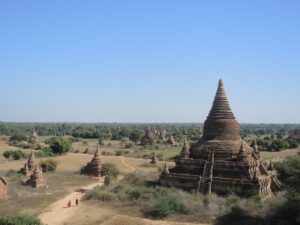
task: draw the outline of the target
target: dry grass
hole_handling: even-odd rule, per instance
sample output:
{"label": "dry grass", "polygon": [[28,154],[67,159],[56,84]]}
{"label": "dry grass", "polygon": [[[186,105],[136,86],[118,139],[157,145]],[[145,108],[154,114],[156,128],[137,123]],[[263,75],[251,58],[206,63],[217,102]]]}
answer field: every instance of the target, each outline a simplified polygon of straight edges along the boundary
{"label": "dry grass", "polygon": [[26,186],[22,183],[28,179],[24,176],[17,175],[16,173],[11,173],[7,176],[8,186],[8,198],[0,200],[0,215],[11,214],[18,212],[25,212],[37,215],[43,209],[51,203],[59,199],[71,191],[82,185],[83,185],[95,182],[95,178],[84,176],[77,175],[73,173],[67,172],[61,173],[54,173],[44,174],[47,181],[47,187],[36,189]]}
{"label": "dry grass", "polygon": [[288,149],[283,151],[277,152],[261,152],[260,154],[263,160],[263,161],[267,161],[272,160],[274,162],[279,162],[283,160],[285,158],[289,156],[298,155],[296,154],[300,153],[300,147],[299,147],[295,149]]}
{"label": "dry grass", "polygon": [[[66,225],[80,225],[84,224],[95,225],[149,225],[192,225],[196,223],[178,222],[175,218],[171,221],[154,220],[146,219],[139,217],[140,215],[135,212],[130,212],[131,215],[136,214],[135,216],[130,216],[119,213],[121,212],[116,208],[104,206],[105,203],[98,204],[100,203],[96,201],[86,203],[86,202],[81,203],[81,208],[80,213],[75,215],[63,224]],[[197,223],[198,225],[203,224],[201,223]]]}

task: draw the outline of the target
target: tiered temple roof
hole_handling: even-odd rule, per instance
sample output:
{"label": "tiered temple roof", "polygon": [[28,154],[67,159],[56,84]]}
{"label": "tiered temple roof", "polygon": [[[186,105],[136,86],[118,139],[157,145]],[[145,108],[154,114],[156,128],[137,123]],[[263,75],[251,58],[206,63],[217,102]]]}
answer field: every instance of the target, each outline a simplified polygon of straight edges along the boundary
{"label": "tiered temple roof", "polygon": [[211,110],[204,124],[203,135],[198,142],[191,144],[189,151],[189,157],[183,157],[183,152],[188,152],[184,146],[179,157],[175,159],[176,166],[167,173],[162,173],[160,180],[161,184],[171,186],[175,186],[190,189],[195,189],[199,192],[206,194],[212,192],[223,194],[230,190],[241,196],[259,195],[262,197],[270,196],[272,192],[280,189],[280,184],[274,175],[268,172],[259,159],[257,146],[253,148],[248,145],[241,137],[239,131],[239,126],[232,111],[227,98],[224,87],[224,83],[220,79]]}
{"label": "tiered temple roof", "polygon": [[34,188],[37,188],[42,187],[46,185],[46,182],[43,176],[42,170],[39,167],[38,163],[36,163],[34,171],[30,176],[30,178],[26,181],[26,185],[28,185]]}
{"label": "tiered temple roof", "polygon": [[32,150],[28,159],[27,163],[25,163],[23,167],[19,170],[19,173],[23,174],[27,176],[29,176],[33,173],[35,169],[36,163],[35,155],[33,151]]}

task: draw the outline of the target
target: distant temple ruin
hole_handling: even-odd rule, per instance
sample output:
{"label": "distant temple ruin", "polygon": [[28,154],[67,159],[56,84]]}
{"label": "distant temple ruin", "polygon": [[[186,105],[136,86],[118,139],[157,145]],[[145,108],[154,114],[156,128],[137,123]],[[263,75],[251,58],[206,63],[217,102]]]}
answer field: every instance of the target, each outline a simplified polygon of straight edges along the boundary
{"label": "distant temple ruin", "polygon": [[289,138],[294,140],[299,143],[300,143],[300,128],[296,128],[293,132]]}
{"label": "distant temple ruin", "polygon": [[186,141],[180,155],[176,157],[175,161],[176,165],[173,169],[168,170],[167,163],[160,177],[160,181],[162,185],[179,187],[185,189],[195,189],[199,193],[208,194],[212,192],[219,194],[226,194],[232,192],[244,197],[258,195],[264,198],[270,196],[276,191],[280,189],[280,182],[277,180],[271,164],[267,170],[260,160],[256,144],[252,147],[242,140],[238,123],[235,118],[232,112],[226,96],[223,81],[220,79],[212,108],[204,124],[203,134],[202,138],[188,149]]}
{"label": "distant temple ruin", "polygon": [[101,161],[99,147],[98,145],[97,148],[94,154],[94,155],[93,159],[89,162],[88,162],[83,171],[83,173],[93,176],[99,177],[101,172]]}

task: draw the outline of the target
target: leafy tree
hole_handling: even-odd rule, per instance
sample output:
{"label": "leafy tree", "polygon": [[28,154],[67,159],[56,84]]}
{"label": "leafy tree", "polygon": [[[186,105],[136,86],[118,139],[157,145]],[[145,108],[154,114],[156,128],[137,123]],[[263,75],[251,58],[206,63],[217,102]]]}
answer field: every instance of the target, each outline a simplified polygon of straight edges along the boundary
{"label": "leafy tree", "polygon": [[276,151],[277,151],[289,148],[289,143],[286,141],[282,139],[277,139],[273,141],[271,145],[271,148],[275,150]]}
{"label": "leafy tree", "polygon": [[71,143],[69,139],[64,137],[52,137],[50,141],[50,147],[54,153],[59,154],[64,154],[70,151],[71,147]]}
{"label": "leafy tree", "polygon": [[103,164],[103,165],[101,169],[101,176],[108,176],[115,179],[117,178],[119,174],[119,170],[115,164],[113,163],[107,163]]}
{"label": "leafy tree", "polygon": [[10,141],[27,141],[28,139],[28,138],[25,134],[19,133],[15,133],[17,134],[13,134],[10,138]]}
{"label": "leafy tree", "polygon": [[144,133],[140,130],[135,130],[130,133],[129,138],[131,141],[136,143],[140,141],[143,134]]}

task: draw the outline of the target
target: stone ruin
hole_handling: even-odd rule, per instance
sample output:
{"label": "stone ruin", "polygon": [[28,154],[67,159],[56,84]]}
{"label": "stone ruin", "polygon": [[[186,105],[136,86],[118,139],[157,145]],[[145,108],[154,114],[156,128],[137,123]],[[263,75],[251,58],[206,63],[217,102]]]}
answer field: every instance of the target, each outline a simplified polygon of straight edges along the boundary
{"label": "stone ruin", "polygon": [[173,186],[185,189],[195,189],[198,193],[209,194],[212,192],[219,194],[227,194],[231,192],[243,197],[258,195],[263,198],[271,196],[282,187],[276,177],[276,174],[272,166],[267,170],[260,159],[258,152],[257,146],[254,142],[254,147],[250,147],[247,143],[243,141],[240,135],[239,125],[232,112],[226,96],[223,81],[220,79],[212,108],[204,124],[203,135],[198,142],[191,144],[188,152],[185,144],[180,155],[175,158],[175,167],[169,170],[166,164],[164,171],[160,177],[160,184],[168,186]]}
{"label": "stone ruin", "polygon": [[24,174],[22,175],[28,176],[32,175],[35,169],[36,163],[35,155],[33,151],[31,151],[28,161],[24,165],[18,172],[19,173]]}
{"label": "stone ruin", "polygon": [[157,164],[158,161],[155,151],[152,156],[151,161],[150,163],[153,164]]}
{"label": "stone ruin", "polygon": [[165,139],[165,135],[166,131],[164,130],[159,130],[159,139],[160,139],[164,141]]}
{"label": "stone ruin", "polygon": [[46,182],[43,175],[42,171],[39,167],[38,163],[36,163],[34,171],[30,176],[30,178],[26,181],[26,185],[30,186],[34,188],[39,188],[45,186],[46,186]]}
{"label": "stone ruin", "polygon": [[186,139],[184,139],[184,141],[182,149],[180,153],[180,157],[184,159],[189,159],[189,155],[190,155],[189,149],[187,145]]}
{"label": "stone ruin", "polygon": [[89,162],[88,162],[83,171],[86,174],[91,176],[100,177],[101,171],[102,165],[101,167],[101,162],[99,146],[97,146],[97,148],[91,161]]}
{"label": "stone ruin", "polygon": [[296,141],[296,142],[300,143],[300,128],[296,128],[293,132],[289,138]]}
{"label": "stone ruin", "polygon": [[150,146],[154,145],[155,139],[154,141],[154,136],[150,128],[148,126],[148,130],[147,128],[145,135],[141,138],[141,145],[146,146]]}
{"label": "stone ruin", "polygon": [[169,134],[169,136],[167,140],[167,143],[171,145],[175,145],[176,142],[175,141],[172,134]]}
{"label": "stone ruin", "polygon": [[1,176],[0,179],[0,198],[8,196],[7,195],[7,182],[5,178]]}
{"label": "stone ruin", "polygon": [[29,142],[34,143],[38,142],[38,135],[35,129],[33,128],[32,132],[29,138]]}

